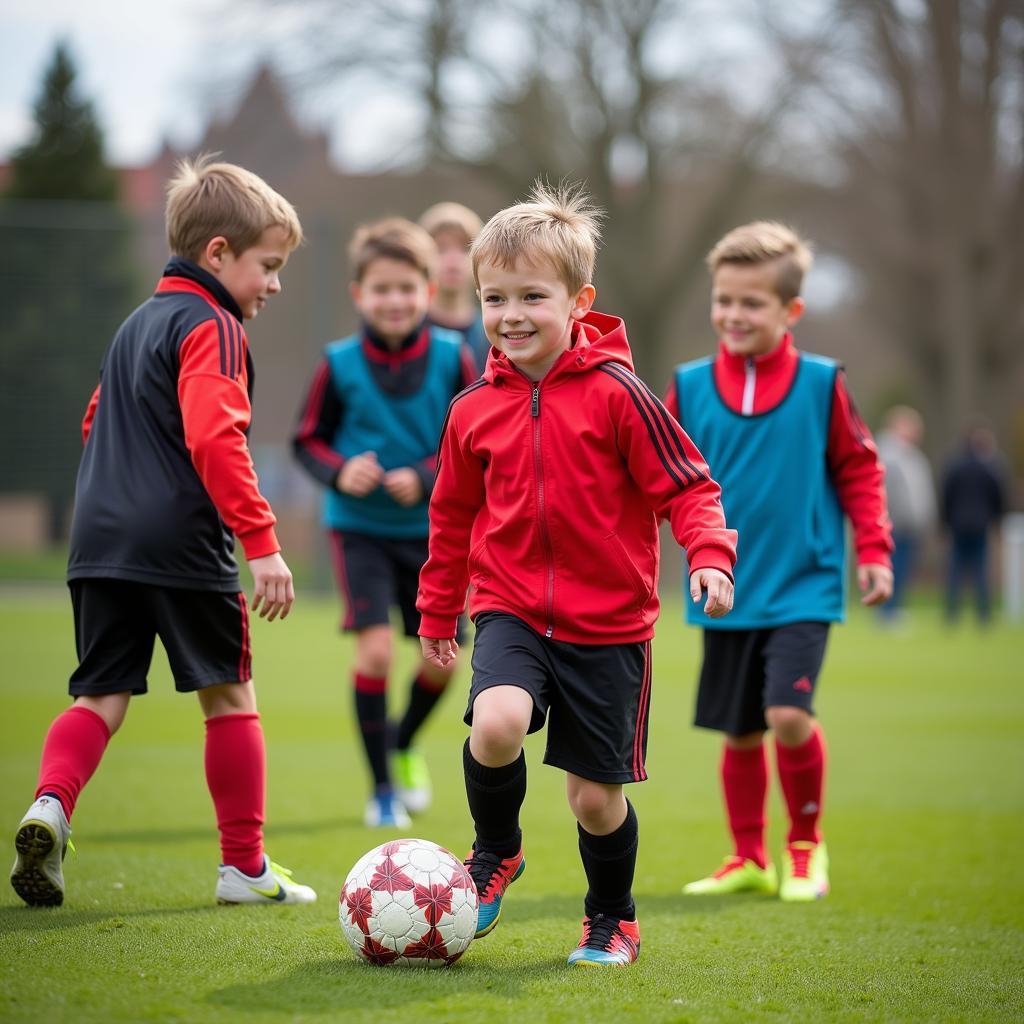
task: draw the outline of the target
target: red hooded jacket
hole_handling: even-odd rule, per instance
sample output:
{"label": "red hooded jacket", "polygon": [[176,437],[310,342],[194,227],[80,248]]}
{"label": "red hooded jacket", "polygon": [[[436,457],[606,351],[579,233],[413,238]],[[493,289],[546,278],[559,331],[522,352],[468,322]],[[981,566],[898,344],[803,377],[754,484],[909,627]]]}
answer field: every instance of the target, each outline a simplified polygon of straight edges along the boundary
{"label": "red hooded jacket", "polygon": [[452,638],[470,586],[470,616],[491,610],[513,614],[550,639],[587,644],[618,644],[649,640],[658,614],[659,519],[667,519],[693,570],[712,567],[732,576],[737,535],[726,527],[718,486],[697,449],[655,395],[633,374],[631,356],[622,319],[592,312],[573,330],[573,343],[540,382],[533,382],[493,349],[483,377],[453,400],[442,432],[437,477],[430,505],[429,557],[421,573],[417,605],[421,613],[421,636]]}

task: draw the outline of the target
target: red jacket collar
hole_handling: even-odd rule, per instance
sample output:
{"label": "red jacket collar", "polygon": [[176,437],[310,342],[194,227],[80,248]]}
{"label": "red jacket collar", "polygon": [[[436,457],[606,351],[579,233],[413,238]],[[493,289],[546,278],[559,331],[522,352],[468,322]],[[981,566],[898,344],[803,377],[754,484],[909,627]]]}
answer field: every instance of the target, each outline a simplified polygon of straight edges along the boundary
{"label": "red jacket collar", "polygon": [[[777,347],[767,353],[753,358],[758,376],[773,376],[783,371],[797,360],[798,356],[791,332],[786,332]],[[746,373],[747,356],[730,353],[723,342],[719,341],[718,355],[716,361],[720,368],[731,374],[742,376]]]}

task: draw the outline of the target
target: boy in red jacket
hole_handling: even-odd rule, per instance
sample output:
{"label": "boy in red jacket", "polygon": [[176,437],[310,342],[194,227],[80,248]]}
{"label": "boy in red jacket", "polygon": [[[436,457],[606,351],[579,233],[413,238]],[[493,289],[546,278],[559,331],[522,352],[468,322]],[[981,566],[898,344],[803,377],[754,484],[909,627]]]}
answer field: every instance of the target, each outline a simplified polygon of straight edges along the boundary
{"label": "boy in red jacket", "polygon": [[470,586],[470,613],[476,624],[471,692],[465,720],[472,730],[463,752],[466,789],[476,834],[467,865],[481,895],[477,937],[496,926],[504,891],[525,869],[518,815],[526,793],[525,736],[540,729],[550,713],[545,762],[566,771],[568,802],[578,822],[579,847],[588,882],[582,938],[568,963],[629,964],[639,955],[639,930],[631,891],[638,839],[637,819],[622,784],[644,780],[651,674],[650,643],[658,610],[658,519],[667,519],[691,562],[690,593],[716,618],[732,606],[736,535],[725,526],[719,490],[700,454],[652,392],[635,375],[622,320],[590,311],[596,292],[591,284],[600,216],[578,190],[536,185],[528,201],[501,211],[490,220],[472,246],[473,267],[492,351],[483,377],[454,399],[442,434],[437,477],[430,505],[429,557],[419,581],[420,636],[425,657],[443,666],[456,656],[455,627]]}

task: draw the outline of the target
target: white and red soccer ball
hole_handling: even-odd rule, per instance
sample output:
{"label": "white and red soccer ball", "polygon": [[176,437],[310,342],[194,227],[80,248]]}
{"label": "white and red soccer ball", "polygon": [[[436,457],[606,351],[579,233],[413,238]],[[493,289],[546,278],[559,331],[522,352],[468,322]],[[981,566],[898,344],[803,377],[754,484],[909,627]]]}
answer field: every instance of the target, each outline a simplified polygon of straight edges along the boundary
{"label": "white and red soccer ball", "polygon": [[339,917],[346,939],[360,958],[379,966],[447,966],[456,961],[466,950],[475,934],[478,915],[478,895],[475,885],[461,861],[443,847],[423,839],[399,839],[382,844],[359,859],[345,881],[339,897]]}

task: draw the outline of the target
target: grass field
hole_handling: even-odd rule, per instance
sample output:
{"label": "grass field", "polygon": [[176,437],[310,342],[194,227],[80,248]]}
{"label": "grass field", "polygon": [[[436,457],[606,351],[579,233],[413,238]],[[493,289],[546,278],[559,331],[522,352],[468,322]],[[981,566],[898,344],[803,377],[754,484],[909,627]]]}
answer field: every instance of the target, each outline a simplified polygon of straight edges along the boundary
{"label": "grass field", "polygon": [[[816,905],[785,905],[761,897],[683,898],[680,885],[714,867],[726,848],[716,783],[717,739],[689,727],[699,636],[678,626],[678,607],[666,607],[657,641],[648,783],[630,790],[641,821],[641,847],[635,888],[643,932],[643,957],[629,970],[583,971],[563,966],[578,937],[584,883],[560,773],[541,764],[542,744],[535,738],[528,747],[530,789],[523,819],[529,870],[511,891],[501,925],[447,972],[374,969],[355,962],[337,927],[337,890],[356,857],[386,837],[360,825],[366,783],[351,724],[347,642],[334,635],[335,604],[305,600],[286,623],[254,624],[257,684],[270,752],[268,850],[321,893],[314,907],[216,907],[213,897],[218,849],[202,769],[202,723],[194,698],[175,696],[161,652],[156,655],[149,696],[136,702],[74,814],[77,854],[67,856],[68,897],[60,910],[29,910],[5,885],[0,896],[0,1014],[4,1020],[89,1021],[503,1021],[934,1020],[1020,1020],[1024,1015],[1024,818],[1024,630],[948,630],[926,609],[903,634],[882,633],[862,614],[834,632],[818,702],[832,756],[826,822],[832,860],[833,895]],[[0,595],[0,630],[5,663],[0,690],[0,823],[10,836],[32,795],[41,740],[52,716],[65,706],[64,686],[74,660],[69,611],[63,594],[7,588]],[[462,711],[468,676],[462,675],[423,738],[438,789],[435,807],[412,831],[463,852],[471,836],[461,779]],[[773,792],[771,838],[776,857],[783,838],[781,805]]]}

